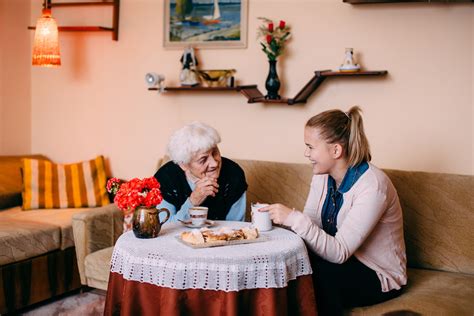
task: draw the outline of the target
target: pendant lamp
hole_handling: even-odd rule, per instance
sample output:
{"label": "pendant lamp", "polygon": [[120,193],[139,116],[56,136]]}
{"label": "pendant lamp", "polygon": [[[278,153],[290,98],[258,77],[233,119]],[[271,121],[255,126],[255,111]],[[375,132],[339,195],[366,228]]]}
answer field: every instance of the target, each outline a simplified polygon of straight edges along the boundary
{"label": "pendant lamp", "polygon": [[43,5],[42,16],[37,20],[34,40],[32,62],[32,66],[56,67],[61,65],[60,53],[59,48],[58,27],[56,21],[51,15],[51,10],[48,6],[46,0]]}

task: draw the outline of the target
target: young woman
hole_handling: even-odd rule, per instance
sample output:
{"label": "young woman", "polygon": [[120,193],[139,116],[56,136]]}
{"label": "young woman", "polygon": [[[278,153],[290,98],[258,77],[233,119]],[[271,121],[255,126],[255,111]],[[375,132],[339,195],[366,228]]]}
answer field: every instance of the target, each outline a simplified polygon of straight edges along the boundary
{"label": "young woman", "polygon": [[303,213],[281,204],[273,204],[259,210],[269,212],[273,222],[287,226],[304,239],[314,260],[313,271],[319,310],[322,315],[342,315],[344,308],[376,304],[394,297],[400,294],[400,289],[407,283],[405,246],[404,241],[402,212],[397,193],[389,178],[379,169],[370,163],[371,157],[369,144],[364,131],[360,107],[354,106],[346,113],[339,110],[332,110],[321,113],[308,120],[304,132],[304,139],[306,146],[305,155],[311,162],[314,174],[308,198]]}

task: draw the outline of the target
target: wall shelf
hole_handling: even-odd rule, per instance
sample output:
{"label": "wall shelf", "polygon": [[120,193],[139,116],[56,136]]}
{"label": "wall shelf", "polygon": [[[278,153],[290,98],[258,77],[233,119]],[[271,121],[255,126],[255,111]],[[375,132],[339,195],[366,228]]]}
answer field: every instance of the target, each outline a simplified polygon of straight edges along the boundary
{"label": "wall shelf", "polygon": [[[256,87],[256,85],[249,85],[245,86],[225,87],[204,87],[198,86],[192,87],[188,86],[172,87],[167,87],[166,86],[165,91],[241,91],[242,89],[246,89]],[[157,90],[157,88],[149,88],[149,90]]]}
{"label": "wall shelf", "polygon": [[[72,32],[112,32],[112,39],[118,42],[119,20],[119,14],[120,0],[93,1],[83,2],[52,2],[51,0],[47,0],[46,4],[48,8],[58,7],[59,8],[64,8],[84,6],[111,6],[113,9],[113,16],[112,27],[96,26],[59,26],[58,29],[59,31]],[[28,29],[32,30],[37,29],[34,27],[29,25]]]}
{"label": "wall shelf", "polygon": [[353,4],[363,4],[394,3],[471,3],[474,1],[472,0],[343,0],[343,2]]}
{"label": "wall shelf", "polygon": [[[164,87],[164,91],[175,92],[187,92],[191,91],[202,92],[231,91],[235,91],[240,92],[245,95],[245,91],[252,90],[257,88],[257,85],[241,85],[243,86],[227,87],[215,87],[189,86]],[[152,91],[156,91],[160,89],[156,87],[151,87],[153,88],[148,88],[148,90]]]}
{"label": "wall shelf", "polygon": [[[108,32],[113,31],[113,28],[98,26],[59,26],[58,29],[59,31],[72,32]],[[37,29],[36,28],[36,27],[29,26],[28,29],[33,30]]]}
{"label": "wall shelf", "polygon": [[[373,71],[343,72],[334,72],[330,70],[323,70],[321,71],[315,71],[314,75],[306,85],[298,92],[294,98],[282,98],[278,100],[271,100],[265,99],[265,97],[260,91],[256,85],[247,85],[232,87],[203,87],[199,86],[193,87],[186,86],[172,87],[165,87],[164,90],[169,92],[176,91],[174,92],[185,91],[205,91],[209,92],[216,91],[237,91],[242,93],[248,99],[248,103],[258,103],[281,104],[293,105],[299,103],[306,103],[308,99],[315,90],[328,78],[349,77],[347,78],[358,77],[381,76],[388,74],[387,70]],[[148,88],[148,90],[158,90],[158,88]]]}
{"label": "wall shelf", "polygon": [[49,1],[50,8],[51,7],[59,7],[78,6],[107,6],[114,5],[114,1],[113,0],[109,0],[98,2],[98,1],[78,2],[62,2],[54,3],[50,0]]}

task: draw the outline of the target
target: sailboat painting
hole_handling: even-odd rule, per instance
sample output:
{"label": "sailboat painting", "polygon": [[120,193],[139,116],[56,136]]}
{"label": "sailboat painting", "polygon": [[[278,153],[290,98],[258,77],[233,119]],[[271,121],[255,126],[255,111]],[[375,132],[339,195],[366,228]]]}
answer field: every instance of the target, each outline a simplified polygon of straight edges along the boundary
{"label": "sailboat painting", "polygon": [[247,10],[248,0],[165,0],[165,9],[164,46],[168,48],[182,48],[191,45],[198,48],[245,48],[247,44]]}

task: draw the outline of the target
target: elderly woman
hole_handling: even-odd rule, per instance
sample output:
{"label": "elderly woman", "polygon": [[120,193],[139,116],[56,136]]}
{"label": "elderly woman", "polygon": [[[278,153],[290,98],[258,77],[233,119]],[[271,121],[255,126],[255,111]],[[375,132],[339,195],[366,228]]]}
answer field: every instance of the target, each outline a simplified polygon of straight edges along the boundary
{"label": "elderly woman", "polygon": [[247,185],[244,172],[238,164],[222,156],[217,145],[221,140],[217,131],[208,125],[198,122],[194,122],[179,129],[169,138],[168,153],[172,160],[161,167],[154,176],[160,182],[163,201],[157,208],[167,208],[171,214],[170,221],[185,220],[189,218],[188,209],[194,206],[203,206],[208,207],[208,219],[215,220],[229,220],[240,221],[244,220],[245,214]]}

